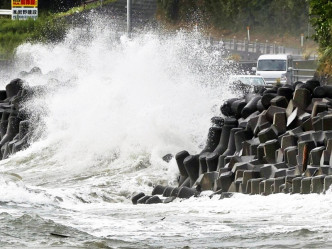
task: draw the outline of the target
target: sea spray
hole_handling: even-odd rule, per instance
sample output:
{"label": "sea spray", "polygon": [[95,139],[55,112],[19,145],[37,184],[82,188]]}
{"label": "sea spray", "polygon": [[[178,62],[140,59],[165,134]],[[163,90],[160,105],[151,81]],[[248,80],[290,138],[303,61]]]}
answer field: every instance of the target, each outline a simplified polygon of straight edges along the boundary
{"label": "sea spray", "polygon": [[82,29],[78,28],[71,30],[63,42],[56,44],[24,44],[17,49],[16,71],[29,71],[31,66],[41,68],[42,74],[23,74],[28,85],[45,85],[46,92],[36,96],[28,101],[25,107],[33,118],[36,134],[35,141],[27,151],[16,156],[11,160],[26,161],[27,165],[40,168],[48,181],[56,183],[70,179],[69,175],[83,175],[88,178],[101,173],[112,179],[103,178],[104,183],[116,186],[116,195],[120,192],[126,196],[140,188],[146,189],[157,183],[170,183],[176,180],[177,171],[174,159],[168,164],[161,159],[167,153],[175,154],[179,149],[184,147],[195,153],[204,146],[210,118],[218,113],[222,100],[229,96],[226,85],[227,77],[236,70],[233,64],[225,59],[225,52],[220,49],[214,49],[199,32],[180,31],[174,34],[164,35],[152,31],[134,35],[132,39],[113,31],[109,26],[100,28],[96,23],[83,40],[76,38],[82,36]]}

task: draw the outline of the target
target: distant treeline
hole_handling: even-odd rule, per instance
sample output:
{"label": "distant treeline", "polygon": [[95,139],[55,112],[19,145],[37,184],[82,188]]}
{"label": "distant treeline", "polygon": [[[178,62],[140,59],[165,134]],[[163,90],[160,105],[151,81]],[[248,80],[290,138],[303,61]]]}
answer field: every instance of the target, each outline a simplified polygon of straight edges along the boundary
{"label": "distant treeline", "polygon": [[309,2],[305,0],[158,0],[159,12],[161,16],[174,23],[188,22],[195,21],[198,17],[200,22],[222,30],[227,30],[236,31],[245,29],[249,25],[250,29],[268,31],[272,33],[277,32],[289,32],[297,34],[303,33],[308,30],[309,14]]}

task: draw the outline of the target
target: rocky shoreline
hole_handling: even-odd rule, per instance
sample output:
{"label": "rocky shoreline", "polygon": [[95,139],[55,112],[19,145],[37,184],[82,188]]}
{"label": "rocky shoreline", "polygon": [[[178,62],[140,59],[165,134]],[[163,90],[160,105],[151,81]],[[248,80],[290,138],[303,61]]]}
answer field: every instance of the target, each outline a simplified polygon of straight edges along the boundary
{"label": "rocky shoreline", "polygon": [[202,191],[208,190],[213,191],[213,195],[219,194],[221,199],[230,196],[235,193],[268,195],[278,193],[304,194],[317,193],[324,193],[332,184],[332,159],[331,155],[332,147],[332,86],[321,86],[319,81],[312,79],[305,83],[297,82],[292,85],[277,85],[272,88],[263,89],[258,93],[249,93],[242,97],[226,100],[220,108],[222,115],[211,119],[212,126],[209,130],[206,146],[199,154],[191,155],[185,150],[177,153],[175,157],[179,170],[178,187],[163,186],[159,185],[155,186],[151,194],[139,193],[132,197],[132,204],[168,203],[177,198],[188,198],[192,196],[199,196]]}

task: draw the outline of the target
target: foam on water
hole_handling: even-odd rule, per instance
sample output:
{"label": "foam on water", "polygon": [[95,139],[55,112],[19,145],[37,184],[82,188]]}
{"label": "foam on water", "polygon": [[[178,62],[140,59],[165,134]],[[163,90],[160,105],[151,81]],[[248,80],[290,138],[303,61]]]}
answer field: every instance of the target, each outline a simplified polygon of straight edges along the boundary
{"label": "foam on water", "polygon": [[[224,84],[234,69],[227,60],[223,59],[224,51],[211,49],[210,44],[197,32],[189,32],[182,31],[168,35],[162,35],[157,32],[145,32],[128,39],[125,35],[119,36],[113,29],[112,25],[101,27],[97,19],[87,35],[81,35],[88,31],[82,28],[72,29],[65,40],[58,44],[24,44],[17,49],[16,71],[28,71],[34,66],[39,67],[44,74],[32,74],[24,77],[29,85],[47,85],[49,90],[27,103],[25,108],[29,110],[33,117],[39,117],[35,123],[39,138],[27,151],[19,153],[6,162],[7,166],[24,168],[24,178],[38,184],[65,182],[72,175],[94,176],[103,174],[112,177],[114,191],[135,192],[137,187],[147,188],[147,184],[155,184],[162,181],[171,182],[175,180],[178,170],[174,160],[169,165],[160,158],[168,153],[174,154],[183,149],[196,154],[204,145],[212,116],[219,115],[219,106],[229,94]],[[106,178],[92,180],[105,184]]]}

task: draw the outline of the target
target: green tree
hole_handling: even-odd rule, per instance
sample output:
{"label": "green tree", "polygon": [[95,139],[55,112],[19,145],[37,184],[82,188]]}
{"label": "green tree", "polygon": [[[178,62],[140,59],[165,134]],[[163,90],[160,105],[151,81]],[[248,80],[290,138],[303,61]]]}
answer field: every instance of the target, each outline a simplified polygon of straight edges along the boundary
{"label": "green tree", "polygon": [[314,33],[313,38],[319,43],[321,56],[319,69],[320,69],[322,73],[329,75],[332,84],[332,2],[329,0],[310,0],[310,14],[311,20],[310,18],[311,23],[315,30],[315,35]]}

